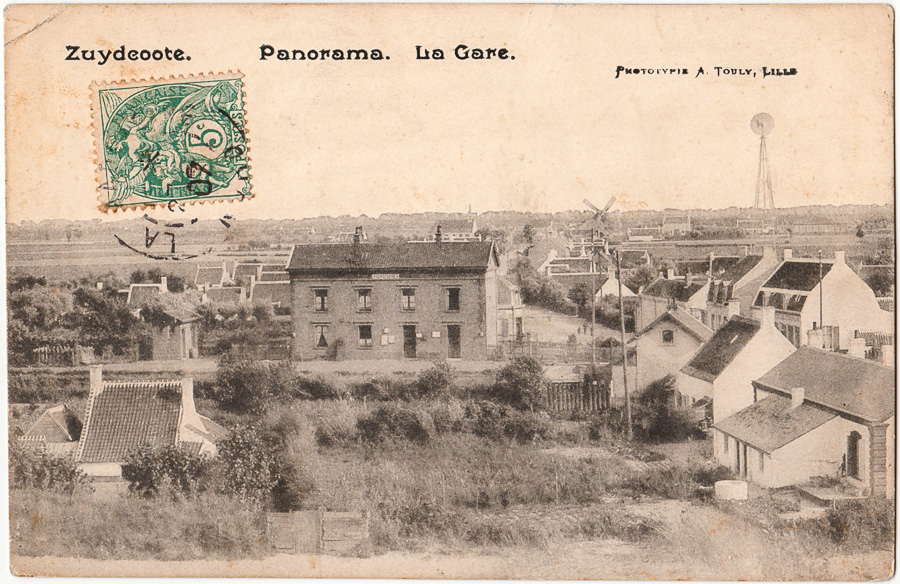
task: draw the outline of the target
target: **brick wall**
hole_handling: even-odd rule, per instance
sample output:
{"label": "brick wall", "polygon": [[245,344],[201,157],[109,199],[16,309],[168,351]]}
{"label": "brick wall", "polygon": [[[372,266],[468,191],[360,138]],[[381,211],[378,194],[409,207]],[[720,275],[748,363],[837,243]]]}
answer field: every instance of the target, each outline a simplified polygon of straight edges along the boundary
{"label": "brick wall", "polygon": [[[292,358],[299,360],[325,358],[339,339],[336,359],[404,359],[404,325],[416,327],[416,358],[422,360],[445,359],[449,356],[448,325],[460,326],[460,358],[467,360],[483,360],[489,358],[496,342],[496,294],[488,294],[485,273],[475,274],[443,274],[408,276],[379,275],[322,279],[294,277],[291,284],[292,320]],[[415,289],[415,309],[406,311],[401,305],[401,290],[405,288]],[[372,342],[370,347],[361,347],[359,341],[359,325],[372,326]],[[316,348],[316,325],[327,326],[326,338],[330,348]],[[358,293],[360,289],[370,289],[371,310],[359,310]],[[459,310],[448,310],[448,288],[459,288]],[[316,311],[316,289],[327,290],[327,311]],[[495,320],[488,321],[492,313]],[[489,332],[487,322],[493,327]]]}

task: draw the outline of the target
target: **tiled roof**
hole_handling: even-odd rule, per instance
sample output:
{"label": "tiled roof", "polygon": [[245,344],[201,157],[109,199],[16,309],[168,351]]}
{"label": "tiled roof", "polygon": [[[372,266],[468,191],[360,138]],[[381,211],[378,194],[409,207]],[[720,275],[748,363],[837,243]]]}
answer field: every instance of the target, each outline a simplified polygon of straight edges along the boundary
{"label": "tiled roof", "polygon": [[684,373],[710,382],[720,375],[756,334],[760,328],[760,322],[749,318],[738,316],[733,316],[710,338],[681,370]]}
{"label": "tiled roof", "polygon": [[282,269],[281,271],[264,271],[260,273],[259,282],[272,282],[289,281],[289,274]]}
{"label": "tiled roof", "polygon": [[242,301],[243,297],[243,287],[213,287],[206,290],[206,296],[210,301],[220,303],[238,303]]}
{"label": "tiled roof", "polygon": [[233,279],[236,280],[240,278],[248,278],[251,276],[257,276],[261,269],[261,264],[257,263],[238,263],[234,265],[233,275]]}
{"label": "tiled roof", "polygon": [[687,302],[695,294],[706,286],[706,280],[694,280],[691,284],[687,284],[685,280],[671,280],[663,278],[657,278],[642,291],[643,295],[661,298],[674,298],[678,301]]}
{"label": "tiled roof", "polygon": [[755,267],[759,264],[763,257],[762,255],[747,255],[726,269],[726,270],[719,278],[721,281],[733,284],[741,279]]}
{"label": "tiled roof", "polygon": [[266,263],[261,265],[261,270],[263,273],[272,272],[284,272],[285,268],[285,263]]}
{"label": "tiled roof", "polygon": [[281,282],[258,282],[251,288],[250,299],[251,302],[263,301],[274,302],[279,302],[283,305],[289,305],[291,300],[291,285],[289,281]]}
{"label": "tiled roof", "polygon": [[737,439],[765,452],[770,453],[786,445],[836,417],[835,413],[806,402],[792,409],[791,398],[773,394],[723,420],[713,424],[715,428]]}
{"label": "tiled roof", "polygon": [[483,242],[416,242],[385,244],[300,244],[294,246],[287,269],[289,273],[327,272],[332,271],[393,271],[416,270],[439,271],[459,269],[485,271],[492,261],[496,266],[497,258],[491,241]]}
{"label": "tiled roof", "polygon": [[23,440],[42,440],[48,443],[57,443],[72,442],[73,439],[68,430],[65,418],[65,405],[57,405],[44,411],[23,436]]}
{"label": "tiled roof", "polygon": [[198,314],[190,310],[182,308],[167,308],[162,311],[172,321],[177,324],[194,322],[200,320],[201,318]]}
{"label": "tiled roof", "polygon": [[675,308],[667,311],[658,317],[646,326],[633,337],[635,339],[654,329],[664,322],[673,322],[697,338],[701,341],[705,341],[713,336],[713,331],[681,308]]}
{"label": "tiled roof", "polygon": [[129,453],[133,452],[143,445],[175,444],[181,413],[181,383],[177,381],[160,382],[120,382],[104,383],[102,389],[89,398],[88,416],[84,426],[79,449],[81,462],[122,462]]}
{"label": "tiled roof", "polygon": [[198,266],[194,284],[199,285],[220,284],[224,278],[224,269],[222,266],[210,267]]}
{"label": "tiled roof", "polygon": [[836,352],[828,352],[807,346],[803,346],[772,369],[754,383],[764,388],[789,394],[792,388],[801,387],[805,388],[805,399],[843,413],[870,421],[882,421],[894,414],[895,396],[894,369],[868,360],[850,357]]}
{"label": "tiled roof", "polygon": [[131,284],[128,291],[127,304],[131,307],[137,307],[156,298],[163,293],[162,284]]}
{"label": "tiled roof", "polygon": [[[781,289],[805,291],[810,291],[818,284],[820,275],[820,264],[818,260],[786,260],[766,282],[762,287]],[[831,269],[833,262],[824,260],[821,264],[821,274],[823,278]]]}
{"label": "tiled roof", "polygon": [[864,331],[859,331],[859,335],[866,340],[866,345],[869,346],[879,347],[886,345],[893,345],[893,340],[894,336],[892,332]]}
{"label": "tiled roof", "polygon": [[474,218],[464,218],[462,219],[443,219],[435,223],[431,232],[436,234],[436,229],[439,224],[441,227],[442,233],[474,233]]}

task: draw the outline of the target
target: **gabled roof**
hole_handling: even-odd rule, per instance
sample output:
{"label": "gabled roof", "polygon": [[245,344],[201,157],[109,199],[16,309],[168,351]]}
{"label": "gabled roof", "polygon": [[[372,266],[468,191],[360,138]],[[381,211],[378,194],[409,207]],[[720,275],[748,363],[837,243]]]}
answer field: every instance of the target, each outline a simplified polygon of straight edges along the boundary
{"label": "gabled roof", "polygon": [[[816,260],[801,260],[794,259],[784,261],[762,287],[788,290],[809,291],[813,290],[819,281],[820,273],[820,261]],[[833,264],[833,260],[822,260],[821,265],[821,274],[823,278],[828,274]]]}
{"label": "gabled roof", "polygon": [[162,284],[130,284],[126,302],[129,307],[137,307],[151,300],[156,298],[164,292]]}
{"label": "gabled roof", "polygon": [[836,417],[835,413],[806,402],[792,409],[790,398],[778,395],[771,395],[721,421],[714,424],[715,428],[741,441],[770,454],[779,448],[786,445]]}
{"label": "gabled roof", "polygon": [[240,303],[244,297],[244,288],[235,286],[236,287],[212,287],[206,290],[206,296],[211,302],[224,303]]}
{"label": "gabled roof", "polygon": [[474,233],[475,221],[475,216],[459,219],[449,218],[443,219],[435,223],[431,233],[435,233],[438,225],[441,226],[442,233]]}
{"label": "gabled roof", "polygon": [[65,419],[66,409],[64,405],[58,405],[49,408],[43,412],[22,437],[23,440],[40,440],[47,443],[58,443],[73,442],[74,440],[69,431]]}
{"label": "gabled roof", "polygon": [[632,341],[667,322],[672,322],[702,342],[707,340],[713,335],[713,331],[684,310],[676,307],[667,311],[659,316],[640,331],[633,336]]}
{"label": "gabled roof", "polygon": [[710,382],[719,376],[744,348],[760,329],[760,323],[755,320],[740,316],[733,316],[720,328],[712,336],[680,371],[686,374]]}
{"label": "gabled roof", "polygon": [[182,324],[194,322],[200,320],[201,318],[198,314],[190,310],[183,308],[167,308],[163,310],[163,312],[169,320],[177,324]]}
{"label": "gabled roof", "polygon": [[687,284],[685,280],[671,280],[661,277],[648,284],[642,292],[643,295],[669,299],[674,298],[678,301],[687,302],[699,291],[705,287],[707,282],[706,280],[694,280],[691,284]]}
{"label": "gabled roof", "polygon": [[128,454],[145,444],[153,445],[176,444],[179,423],[181,416],[181,383],[177,381],[158,382],[122,382],[104,383],[100,390],[90,396],[87,411],[87,415],[79,447],[79,461],[92,463],[107,462],[122,462]]}
{"label": "gabled roof", "polygon": [[290,304],[291,298],[291,285],[289,281],[277,281],[275,282],[256,282],[251,289],[250,298],[251,302],[265,301],[270,302],[280,302],[285,305]]}
{"label": "gabled roof", "polygon": [[763,258],[763,255],[747,255],[726,269],[726,271],[718,278],[724,283],[732,284],[738,281],[758,265]]}
{"label": "gabled roof", "polygon": [[344,271],[426,271],[471,270],[486,271],[492,262],[495,266],[499,264],[492,241],[480,242],[414,242],[383,244],[299,244],[294,246],[287,268],[290,274]]}
{"label": "gabled roof", "polygon": [[805,391],[805,399],[838,412],[871,422],[881,422],[894,414],[895,394],[894,369],[872,361],[850,357],[839,353],[803,346],[753,383],[763,389],[789,395],[792,388],[803,387]]}
{"label": "gabled roof", "polygon": [[221,284],[226,276],[224,265],[206,267],[198,265],[197,273],[195,277],[195,285]]}

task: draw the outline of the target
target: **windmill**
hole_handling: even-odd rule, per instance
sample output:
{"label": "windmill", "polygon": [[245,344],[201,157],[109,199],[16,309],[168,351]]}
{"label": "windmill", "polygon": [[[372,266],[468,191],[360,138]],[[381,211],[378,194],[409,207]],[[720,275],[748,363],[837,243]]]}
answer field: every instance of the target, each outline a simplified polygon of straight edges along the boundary
{"label": "windmill", "polygon": [[760,136],[760,155],[755,202],[754,206],[756,209],[769,210],[775,209],[770,171],[768,161],[766,147],[766,136],[772,132],[774,128],[774,120],[771,115],[764,113],[758,113],[751,119],[751,128],[753,132]]}

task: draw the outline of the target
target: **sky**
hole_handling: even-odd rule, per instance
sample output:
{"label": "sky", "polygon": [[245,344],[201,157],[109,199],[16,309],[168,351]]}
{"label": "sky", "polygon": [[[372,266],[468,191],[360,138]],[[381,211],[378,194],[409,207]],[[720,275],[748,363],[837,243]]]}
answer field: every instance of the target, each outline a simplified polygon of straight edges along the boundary
{"label": "sky", "polygon": [[[767,143],[776,206],[893,202],[893,155],[892,14],[883,6],[385,6],[209,6],[11,6],[6,15],[6,63],[7,220],[123,218],[99,212],[95,135],[92,117],[92,83],[237,70],[245,77],[245,104],[254,199],[248,201],[188,206],[188,213],[201,217],[282,218],[364,214],[509,210],[551,212],[583,208],[584,197],[599,205],[616,195],[618,210],[752,206],[759,160],[759,141],[749,122],[758,111],[772,114],[776,125]],[[180,47],[193,58],[190,62],[73,62],[65,60],[67,43],[85,48]],[[261,44],[288,49],[380,48],[391,60],[362,62],[259,60]],[[460,44],[507,49],[516,60],[455,60],[453,48]],[[616,75],[616,67],[688,69],[688,75]],[[416,45],[445,50],[444,61],[416,59]],[[797,75],[762,77],[762,67],[797,70]],[[716,75],[716,67],[752,69],[751,75]]]}

